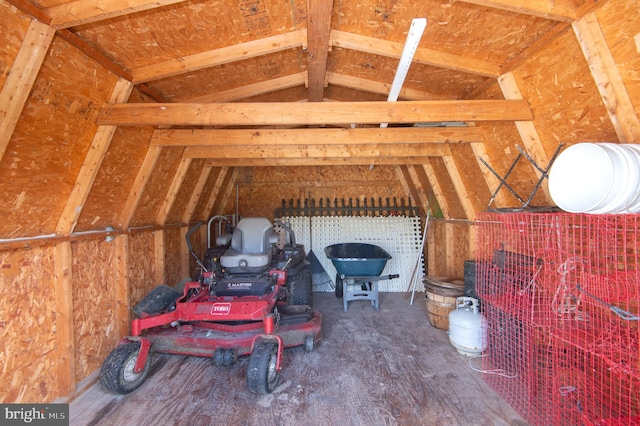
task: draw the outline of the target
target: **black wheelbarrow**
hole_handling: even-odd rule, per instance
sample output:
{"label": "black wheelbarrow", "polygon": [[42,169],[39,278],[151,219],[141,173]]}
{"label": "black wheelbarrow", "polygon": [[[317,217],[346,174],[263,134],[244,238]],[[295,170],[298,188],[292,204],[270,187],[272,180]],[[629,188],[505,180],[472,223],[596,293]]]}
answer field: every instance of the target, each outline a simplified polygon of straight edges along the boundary
{"label": "black wheelbarrow", "polygon": [[382,248],[375,245],[363,243],[341,243],[329,246],[324,249],[326,257],[331,260],[337,272],[336,277],[335,296],[343,299],[344,311],[348,312],[348,302],[354,300],[370,300],[374,309],[379,310],[378,286],[379,281],[399,278],[398,274],[380,276],[387,262],[392,256]]}

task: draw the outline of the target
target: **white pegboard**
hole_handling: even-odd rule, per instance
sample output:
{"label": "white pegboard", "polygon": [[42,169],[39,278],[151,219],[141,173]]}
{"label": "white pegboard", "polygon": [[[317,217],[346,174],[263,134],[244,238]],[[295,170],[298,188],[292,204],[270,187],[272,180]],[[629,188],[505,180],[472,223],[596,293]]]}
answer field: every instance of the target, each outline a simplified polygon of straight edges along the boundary
{"label": "white pegboard", "polygon": [[[382,217],[325,216],[319,217],[287,217],[281,219],[289,222],[295,233],[297,243],[304,245],[307,252],[312,250],[328,274],[335,282],[336,270],[332,263],[325,255],[324,248],[332,244],[352,242],[373,244],[382,247],[393,257],[387,263],[381,275],[400,274],[399,278],[392,280],[384,280],[379,282],[379,289],[383,292],[406,292],[410,287],[410,281],[417,262],[419,262],[414,281],[416,291],[424,291],[422,280],[424,273],[424,260],[420,250],[422,237],[421,232],[420,219],[416,217],[406,217],[398,216]],[[327,287],[316,291],[333,291]]]}

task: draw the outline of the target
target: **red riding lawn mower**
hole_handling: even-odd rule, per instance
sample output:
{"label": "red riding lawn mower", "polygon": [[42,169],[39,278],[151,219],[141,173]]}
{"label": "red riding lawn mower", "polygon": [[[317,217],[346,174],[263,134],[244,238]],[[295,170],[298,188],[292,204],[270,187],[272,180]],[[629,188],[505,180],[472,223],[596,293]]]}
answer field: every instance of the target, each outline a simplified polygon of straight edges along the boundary
{"label": "red riding lawn mower", "polygon": [[[133,310],[137,318],[131,321],[131,336],[123,338],[119,344],[106,358],[100,371],[100,380],[104,388],[113,393],[126,394],[140,386],[150,371],[153,353],[167,353],[211,357],[217,366],[230,366],[241,356],[249,355],[246,379],[249,390],[260,395],[272,392],[278,383],[283,349],[302,345],[306,351],[312,351],[322,338],[321,313],[311,310],[313,297],[310,265],[305,259],[304,245],[296,244],[294,233],[289,225],[277,220],[274,225],[267,218],[245,218],[240,221],[231,234],[219,235],[215,246],[208,245],[203,261],[194,253],[189,237],[203,224],[199,223],[186,234],[187,246],[202,271],[181,290],[164,285],[156,287]],[[207,224],[209,238],[212,221]]]}

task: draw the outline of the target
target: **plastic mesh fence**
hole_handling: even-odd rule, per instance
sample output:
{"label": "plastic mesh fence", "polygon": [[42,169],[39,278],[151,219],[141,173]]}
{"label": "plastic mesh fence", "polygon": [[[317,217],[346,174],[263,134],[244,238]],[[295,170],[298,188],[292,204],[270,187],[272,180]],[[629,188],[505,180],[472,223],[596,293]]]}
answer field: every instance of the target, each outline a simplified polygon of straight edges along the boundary
{"label": "plastic mesh fence", "polygon": [[640,424],[640,347],[639,343],[640,271],[640,215],[587,215],[560,213],[483,213],[477,220],[477,242],[476,285],[488,326],[488,346],[483,361],[483,369],[501,373],[485,375],[487,382],[532,425],[617,425]]}

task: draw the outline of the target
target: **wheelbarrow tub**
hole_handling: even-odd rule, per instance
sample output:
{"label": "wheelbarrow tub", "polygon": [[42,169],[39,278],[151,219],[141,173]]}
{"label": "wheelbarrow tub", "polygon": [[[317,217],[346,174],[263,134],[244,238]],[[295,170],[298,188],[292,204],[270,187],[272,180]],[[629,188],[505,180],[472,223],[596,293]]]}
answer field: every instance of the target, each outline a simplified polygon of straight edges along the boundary
{"label": "wheelbarrow tub", "polygon": [[387,261],[393,257],[382,248],[373,244],[359,243],[341,243],[328,246],[324,249],[326,257],[331,260],[339,275],[350,276],[379,276],[385,268]]}

